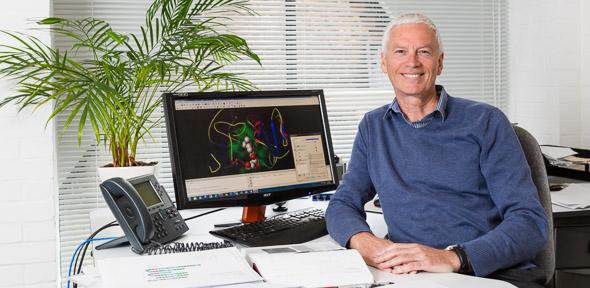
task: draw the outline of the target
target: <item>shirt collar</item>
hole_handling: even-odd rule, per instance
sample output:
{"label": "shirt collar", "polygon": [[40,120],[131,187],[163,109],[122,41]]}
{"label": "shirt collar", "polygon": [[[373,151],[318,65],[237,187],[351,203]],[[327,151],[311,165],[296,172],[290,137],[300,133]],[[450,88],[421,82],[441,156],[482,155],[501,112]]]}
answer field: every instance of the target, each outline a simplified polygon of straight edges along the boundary
{"label": "shirt collar", "polygon": [[[435,114],[435,111],[439,113],[443,122],[446,120],[446,108],[449,96],[446,91],[442,85],[436,85],[435,87],[436,91],[439,96],[439,99],[436,106],[434,111],[427,115]],[[405,117],[402,112],[396,97],[393,101],[389,106],[384,116],[384,119],[391,112],[395,113],[400,114]]]}

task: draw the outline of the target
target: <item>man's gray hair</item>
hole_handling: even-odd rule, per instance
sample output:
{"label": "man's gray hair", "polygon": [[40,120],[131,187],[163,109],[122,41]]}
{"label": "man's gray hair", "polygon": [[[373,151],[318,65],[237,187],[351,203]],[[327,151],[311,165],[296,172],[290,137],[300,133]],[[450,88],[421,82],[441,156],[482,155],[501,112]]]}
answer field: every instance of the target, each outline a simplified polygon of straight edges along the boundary
{"label": "man's gray hair", "polygon": [[390,22],[383,35],[382,39],[382,43],[381,52],[386,53],[388,49],[386,48],[389,44],[391,33],[393,29],[401,25],[408,24],[426,24],[432,29],[435,34],[436,39],[438,43],[440,54],[443,50],[442,42],[439,31],[433,21],[425,15],[417,13],[408,13],[406,14],[402,14],[397,17]]}

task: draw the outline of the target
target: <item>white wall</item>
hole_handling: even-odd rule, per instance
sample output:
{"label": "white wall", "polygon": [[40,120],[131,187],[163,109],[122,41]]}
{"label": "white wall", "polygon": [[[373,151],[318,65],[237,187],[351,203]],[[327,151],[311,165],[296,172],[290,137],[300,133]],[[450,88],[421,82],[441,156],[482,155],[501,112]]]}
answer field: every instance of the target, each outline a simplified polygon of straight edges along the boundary
{"label": "white wall", "polygon": [[590,22],[590,4],[582,0],[520,0],[518,1],[509,1],[510,20],[509,29],[510,39],[511,119],[530,131],[541,144],[558,144],[590,148],[590,126],[589,122],[590,104],[590,75],[588,75],[590,62]]}
{"label": "white wall", "polygon": [[[54,123],[44,126],[51,107],[31,113],[30,109],[18,113],[13,105],[0,108],[0,129],[2,136],[0,143],[0,278],[0,287],[56,287],[57,271],[57,251],[56,204],[56,183],[54,175]],[[49,35],[45,32],[37,32],[26,29],[31,18],[43,18],[49,15],[50,0],[20,0],[18,1],[4,1],[0,13],[0,29],[33,33],[42,40],[49,42]],[[0,80],[0,99],[10,94],[13,84],[6,80]],[[0,36],[0,44],[14,44],[6,36]]]}

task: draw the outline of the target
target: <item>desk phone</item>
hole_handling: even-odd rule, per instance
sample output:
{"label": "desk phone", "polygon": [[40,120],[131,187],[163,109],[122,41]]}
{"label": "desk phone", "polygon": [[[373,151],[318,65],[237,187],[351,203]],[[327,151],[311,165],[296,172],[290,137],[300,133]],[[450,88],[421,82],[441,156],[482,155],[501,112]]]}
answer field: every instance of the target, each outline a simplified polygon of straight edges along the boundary
{"label": "desk phone", "polygon": [[100,186],[104,199],[126,236],[116,240],[109,245],[106,243],[96,249],[105,249],[129,241],[132,251],[138,254],[142,254],[149,248],[170,242],[176,239],[189,229],[175,207],[165,189],[161,186],[153,175],[146,175],[127,180],[117,177],[106,180]]}

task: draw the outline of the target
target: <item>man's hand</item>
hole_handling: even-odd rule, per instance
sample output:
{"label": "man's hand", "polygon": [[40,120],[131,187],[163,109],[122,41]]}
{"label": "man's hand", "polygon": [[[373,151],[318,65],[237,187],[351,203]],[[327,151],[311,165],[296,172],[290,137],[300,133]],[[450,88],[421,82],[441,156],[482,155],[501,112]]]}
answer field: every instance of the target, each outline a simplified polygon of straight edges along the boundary
{"label": "man's hand", "polygon": [[396,274],[415,273],[420,271],[433,272],[457,272],[460,267],[460,261],[455,252],[447,250],[441,250],[418,244],[391,243],[393,244],[377,257],[373,258],[374,263],[377,263],[377,268],[384,270],[391,269],[391,272]]}
{"label": "man's hand", "polygon": [[388,271],[392,270],[388,268],[390,267],[382,268],[378,265],[384,260],[377,262],[377,259],[381,259],[384,252],[388,250],[394,243],[388,240],[380,238],[368,232],[363,232],[356,234],[349,240],[349,247],[356,250],[360,253],[364,260],[368,265]]}
{"label": "man's hand", "polygon": [[441,250],[418,244],[413,244],[395,243],[378,237],[368,232],[362,232],[353,236],[349,243],[350,248],[355,249],[359,252],[367,264],[382,270],[398,274],[415,273],[420,271],[433,272],[457,272],[460,267],[460,261],[455,252],[446,250]]}

